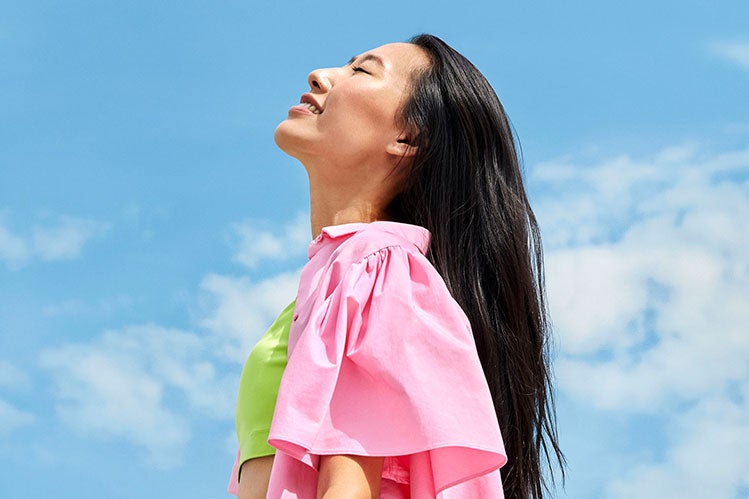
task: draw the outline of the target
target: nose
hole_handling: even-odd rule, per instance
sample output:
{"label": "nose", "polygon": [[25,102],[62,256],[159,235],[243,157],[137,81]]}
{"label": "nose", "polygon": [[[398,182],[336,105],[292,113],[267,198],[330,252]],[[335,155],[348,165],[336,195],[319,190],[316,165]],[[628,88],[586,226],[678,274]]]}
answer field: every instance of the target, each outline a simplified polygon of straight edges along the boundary
{"label": "nose", "polygon": [[328,92],[332,86],[332,69],[318,69],[311,72],[308,77],[308,83],[313,92],[317,90],[321,92]]}

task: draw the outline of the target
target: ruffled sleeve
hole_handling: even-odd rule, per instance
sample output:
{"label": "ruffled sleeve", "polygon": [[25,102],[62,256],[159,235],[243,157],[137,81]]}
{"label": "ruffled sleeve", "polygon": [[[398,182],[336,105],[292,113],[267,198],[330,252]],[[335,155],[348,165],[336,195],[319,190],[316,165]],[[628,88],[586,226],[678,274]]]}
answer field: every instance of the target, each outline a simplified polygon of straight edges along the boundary
{"label": "ruffled sleeve", "polygon": [[439,491],[494,471],[507,461],[487,382],[482,371],[467,318],[447,290],[441,277],[421,253],[399,246],[391,246],[375,252],[336,273],[341,276],[319,287],[306,325],[295,338],[293,325],[288,364],[282,380],[269,440],[271,446],[317,470],[320,455],[347,454],[387,457],[382,478],[409,485],[412,497],[434,497]]}

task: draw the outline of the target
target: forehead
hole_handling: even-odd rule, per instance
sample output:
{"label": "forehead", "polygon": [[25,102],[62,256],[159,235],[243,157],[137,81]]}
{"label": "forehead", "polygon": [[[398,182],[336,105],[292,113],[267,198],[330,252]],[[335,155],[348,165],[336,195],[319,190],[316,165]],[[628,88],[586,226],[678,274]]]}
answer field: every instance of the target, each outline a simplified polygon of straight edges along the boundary
{"label": "forehead", "polygon": [[422,48],[410,43],[404,43],[400,42],[383,45],[367,51],[359,57],[370,54],[381,58],[386,68],[391,71],[405,75],[416,69],[426,67],[429,63],[429,59],[426,53]]}

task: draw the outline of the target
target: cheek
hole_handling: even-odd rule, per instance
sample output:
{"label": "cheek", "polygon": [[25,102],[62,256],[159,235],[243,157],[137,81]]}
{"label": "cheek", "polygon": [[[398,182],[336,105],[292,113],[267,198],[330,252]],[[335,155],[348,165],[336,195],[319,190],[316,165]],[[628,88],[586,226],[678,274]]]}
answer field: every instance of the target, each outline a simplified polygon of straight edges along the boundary
{"label": "cheek", "polygon": [[344,94],[338,96],[336,100],[329,103],[330,107],[320,116],[319,129],[322,133],[330,134],[336,141],[353,142],[364,150],[370,147],[379,147],[388,142],[391,138],[395,124],[395,110],[389,104],[378,98]]}

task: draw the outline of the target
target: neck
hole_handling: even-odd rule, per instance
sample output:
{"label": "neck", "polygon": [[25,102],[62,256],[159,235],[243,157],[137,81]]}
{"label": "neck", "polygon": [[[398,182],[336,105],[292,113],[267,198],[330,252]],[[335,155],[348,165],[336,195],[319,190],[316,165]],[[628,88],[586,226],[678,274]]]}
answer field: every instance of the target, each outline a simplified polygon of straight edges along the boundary
{"label": "neck", "polygon": [[379,203],[365,191],[353,189],[349,186],[345,187],[332,188],[327,184],[323,190],[322,183],[310,176],[310,219],[313,238],[320,234],[323,227],[357,222],[366,223],[378,220],[386,220],[387,216],[383,209],[384,203]]}

